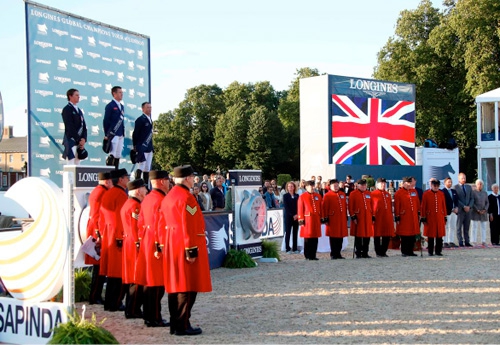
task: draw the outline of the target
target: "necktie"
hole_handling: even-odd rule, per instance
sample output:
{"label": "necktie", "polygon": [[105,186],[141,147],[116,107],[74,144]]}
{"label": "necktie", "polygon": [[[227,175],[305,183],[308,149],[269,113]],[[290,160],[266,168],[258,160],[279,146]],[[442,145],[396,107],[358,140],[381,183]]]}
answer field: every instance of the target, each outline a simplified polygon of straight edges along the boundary
{"label": "necktie", "polygon": [[463,184],[462,187],[464,195],[464,197],[466,193],[465,184]]}
{"label": "necktie", "polygon": [[497,202],[497,212],[500,217],[500,195],[498,195],[496,196]]}

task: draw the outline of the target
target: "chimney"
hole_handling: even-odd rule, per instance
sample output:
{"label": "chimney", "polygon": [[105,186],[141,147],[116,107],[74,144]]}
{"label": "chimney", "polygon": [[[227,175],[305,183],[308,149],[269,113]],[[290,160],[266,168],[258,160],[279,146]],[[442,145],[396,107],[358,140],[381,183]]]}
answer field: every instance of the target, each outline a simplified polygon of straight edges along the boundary
{"label": "chimney", "polygon": [[3,133],[2,139],[6,139],[13,138],[13,126],[8,126],[4,128]]}

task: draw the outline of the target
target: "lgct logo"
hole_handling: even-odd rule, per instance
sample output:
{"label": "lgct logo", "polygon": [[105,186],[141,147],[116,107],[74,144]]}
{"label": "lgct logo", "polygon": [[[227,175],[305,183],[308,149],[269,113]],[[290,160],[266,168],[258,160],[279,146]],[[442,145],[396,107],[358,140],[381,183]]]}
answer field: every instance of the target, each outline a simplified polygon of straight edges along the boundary
{"label": "lgct logo", "polygon": [[111,92],[112,86],[112,84],[105,84],[105,91],[107,92]]}
{"label": "lgct logo", "polygon": [[56,67],[60,70],[64,70],[65,71],[67,70],[67,66],[68,64],[66,60],[66,59],[62,60],[58,60],[58,67]]}
{"label": "lgct logo", "polygon": [[128,61],[128,66],[129,70],[134,70],[134,62],[132,61]]}
{"label": "lgct logo", "polygon": [[91,105],[94,106],[98,106],[99,104],[99,97],[97,96],[91,96]]}
{"label": "lgct logo", "polygon": [[94,37],[90,36],[89,38],[88,36],[88,43],[89,45],[94,47],[96,46],[96,42]]}
{"label": "lgct logo", "polygon": [[134,98],[135,94],[135,90],[133,89],[129,89],[129,96],[130,98]]}
{"label": "lgct logo", "polygon": [[74,51],[74,56],[78,58],[83,58],[83,49],[81,48],[76,48],[75,46]]}
{"label": "lgct logo", "polygon": [[48,29],[46,25],[47,24],[37,24],[37,29],[38,33],[43,35],[47,35],[47,29]]}
{"label": "lgct logo", "polygon": [[117,72],[117,77],[118,81],[123,81],[124,79],[124,73],[122,72]]}
{"label": "lgct logo", "polygon": [[50,174],[51,172],[50,168],[46,168],[44,169],[40,169],[40,175],[41,177],[45,177],[50,178]]}
{"label": "lgct logo", "polygon": [[137,52],[137,56],[139,60],[140,58],[142,61],[143,57],[143,51],[138,50]]}
{"label": "lgct logo", "polygon": [[142,78],[139,78],[139,83],[138,81],[139,85],[140,86],[144,86],[144,78],[140,77]]}
{"label": "lgct logo", "polygon": [[92,125],[91,128],[91,135],[95,136],[98,135],[99,135],[100,130],[98,125]]}
{"label": "lgct logo", "polygon": [[44,137],[40,137],[40,142],[39,146],[42,147],[48,147],[50,144],[50,140],[48,136],[42,136]]}
{"label": "lgct logo", "polygon": [[39,83],[48,84],[49,82],[49,75],[46,71],[46,73],[39,73]]}

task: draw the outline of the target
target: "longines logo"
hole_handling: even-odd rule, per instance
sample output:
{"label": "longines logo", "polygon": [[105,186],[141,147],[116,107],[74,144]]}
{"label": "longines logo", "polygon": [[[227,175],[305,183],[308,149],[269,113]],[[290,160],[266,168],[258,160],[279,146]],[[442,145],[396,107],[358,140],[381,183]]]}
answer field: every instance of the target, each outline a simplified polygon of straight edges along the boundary
{"label": "longines logo", "polygon": [[102,84],[93,82],[89,82],[86,84],[96,89],[97,88],[103,87],[102,86]]}
{"label": "longines logo", "polygon": [[60,70],[66,71],[67,70],[67,66],[68,64],[66,60],[66,59],[62,60],[58,60],[58,64],[57,69]]}
{"label": "longines logo", "polygon": [[135,66],[140,70],[142,71],[145,70],[145,66],[138,64]]}
{"label": "longines logo", "polygon": [[51,64],[51,60],[35,59],[36,63],[49,65]]}
{"label": "longines logo", "polygon": [[[87,143],[89,145],[95,148],[96,148],[102,145],[102,143],[93,141],[91,141]],[[99,134],[98,132],[97,135]],[[96,134],[91,134],[94,135]]]}
{"label": "longines logo", "polygon": [[128,48],[124,48],[124,49],[127,53],[132,54],[136,51],[135,50]]}
{"label": "longines logo", "polygon": [[101,70],[102,73],[109,77],[110,76],[111,76],[115,74],[115,72],[107,70]]}
{"label": "longines logo", "polygon": [[116,58],[112,59],[119,65],[125,64],[125,61],[121,59]]}
{"label": "longines logo", "polygon": [[[83,101],[88,99],[88,97],[84,95],[80,95],[80,100],[82,100]],[[83,86],[85,86],[85,83],[83,83]]]}
{"label": "longines logo", "polygon": [[56,46],[55,45],[55,50],[65,52],[69,52],[69,49],[67,48]]}
{"label": "longines logo", "polygon": [[71,38],[81,41],[83,40],[83,37],[82,36],[70,35]]}
{"label": "longines logo", "polygon": [[112,58],[110,58],[102,56],[102,60],[104,61],[111,62],[113,61]]}
{"label": "longines logo", "polygon": [[92,73],[99,74],[101,73],[99,69],[95,69],[89,68],[88,71]]}
{"label": "longines logo", "polygon": [[107,103],[111,102],[111,100],[106,98],[103,98],[102,101],[103,104],[109,104]]}
{"label": "longines logo", "polygon": [[35,94],[38,94],[42,96],[43,97],[50,96],[54,95],[53,91],[43,90],[41,90],[35,89]]}
{"label": "longines logo", "polygon": [[147,95],[146,94],[142,92],[137,92],[138,97],[143,98]]}
{"label": "longines logo", "polygon": [[55,155],[53,154],[40,154],[38,153],[34,156],[37,158],[41,159],[45,161],[46,160],[55,158]]}
{"label": "longines logo", "polygon": [[91,96],[91,105],[94,106],[98,106],[99,104],[99,97],[97,96]]}
{"label": "longines logo", "polygon": [[106,48],[111,46],[111,44],[107,42],[103,41],[99,41],[99,44],[104,47]]}
{"label": "longines logo", "polygon": [[67,82],[71,82],[71,79],[69,78],[57,76],[54,76],[54,80],[61,82],[63,84]]}
{"label": "longines logo", "polygon": [[36,45],[41,47],[45,49],[46,48],[52,47],[53,46],[52,43],[40,41],[35,40],[34,43]]}
{"label": "longines logo", "polygon": [[97,118],[102,117],[102,113],[94,112],[88,112],[88,115],[94,118]]}
{"label": "longines logo", "polygon": [[135,66],[133,61],[128,61],[128,69],[130,70],[134,70],[134,66]]}
{"label": "longines logo", "polygon": [[59,37],[63,36],[67,36],[68,34],[68,32],[66,31],[61,30],[53,28],[52,27],[52,32],[56,33]]}
{"label": "longines logo", "polygon": [[93,162],[100,162],[103,160],[100,158],[90,158],[90,161]]}
{"label": "longines logo", "polygon": [[124,73],[122,72],[118,72],[117,75],[117,80],[119,81],[123,81],[124,79]]}
{"label": "longines logo", "polygon": [[92,36],[88,36],[88,42],[89,46],[91,46],[95,47],[96,45],[96,41],[94,37]]}
{"label": "longines logo", "polygon": [[87,68],[87,66],[73,63],[72,62],[71,66],[76,69],[80,71],[88,69]]}
{"label": "longines logo", "polygon": [[74,50],[74,56],[78,58],[83,58],[83,50],[84,49],[75,47]]}
{"label": "longines logo", "polygon": [[127,104],[127,108],[128,107],[133,110],[137,108],[138,107],[134,104]]}
{"label": "longines logo", "polygon": [[92,52],[87,52],[87,55],[93,58],[93,59],[100,58],[101,56],[100,54]]}
{"label": "longines logo", "polygon": [[132,82],[136,81],[138,79],[136,77],[132,76],[127,76],[126,78]]}
{"label": "longines logo", "polygon": [[63,122],[59,122],[58,125],[58,132],[64,132],[65,130],[65,126]]}
{"label": "longines logo", "polygon": [[47,31],[48,28],[47,28],[46,24],[37,24],[37,30],[38,34],[45,35],[47,35],[48,32]]}
{"label": "longines logo", "polygon": [[122,51],[122,48],[117,46],[113,46],[113,50]]}
{"label": "longines logo", "polygon": [[45,73],[39,73],[39,83],[46,84],[50,83],[49,82],[49,75],[46,71]]}
{"label": "longines logo", "polygon": [[55,97],[58,98],[66,99],[68,97],[64,94],[56,94]]}
{"label": "longines logo", "polygon": [[[36,122],[37,125],[43,127],[47,128],[48,127],[53,127],[54,125],[53,123],[45,122]],[[36,108],[37,113],[38,112],[50,113],[53,111],[49,108]]]}
{"label": "longines logo", "polygon": [[[58,113],[62,113],[62,109],[63,108],[55,107],[53,108],[54,112]],[[66,97],[65,94],[64,96]]]}
{"label": "longines logo", "polygon": [[[86,83],[81,81],[73,81],[73,82],[75,85],[86,86]],[[82,101],[82,96],[80,98]]]}

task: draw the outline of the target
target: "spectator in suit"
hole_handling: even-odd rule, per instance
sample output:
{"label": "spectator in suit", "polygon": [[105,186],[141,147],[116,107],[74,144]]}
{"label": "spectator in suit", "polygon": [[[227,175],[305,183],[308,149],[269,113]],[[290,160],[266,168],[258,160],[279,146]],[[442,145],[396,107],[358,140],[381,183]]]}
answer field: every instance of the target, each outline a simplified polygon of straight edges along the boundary
{"label": "spectator in suit", "polygon": [[498,184],[494,184],[491,186],[492,190],[492,194],[488,195],[489,205],[488,211],[489,215],[490,227],[490,231],[491,241],[492,245],[499,245],[500,229],[500,201],[499,188]]}
{"label": "spectator in suit", "polygon": [[440,190],[444,193],[446,205],[447,212],[446,233],[444,241],[444,248],[450,247],[458,247],[454,242],[454,238],[455,236],[457,223],[458,203],[458,196],[456,191],[452,187],[452,182],[451,178],[447,177],[444,181],[444,188]]}
{"label": "spectator in suit", "polygon": [[125,127],[124,126],[124,107],[121,102],[123,98],[123,92],[121,86],[114,86],[111,91],[112,92],[113,100],[106,105],[103,121],[104,135],[104,140],[111,140],[111,150],[107,159],[106,160],[106,165],[111,166],[115,166],[115,169],[118,169],[121,156],[124,144]]}
{"label": "spectator in suit", "polygon": [[63,158],[67,159],[68,163],[78,165],[80,161],[79,155],[77,151],[85,150],[84,147],[87,140],[87,129],[82,110],[77,105],[80,99],[79,91],[76,89],[69,89],[66,94],[67,95],[68,103],[62,110],[62,117],[65,128],[63,140],[63,144],[65,148],[63,154]]}
{"label": "spectator in suit", "polygon": [[132,136],[133,145],[134,149],[137,153],[136,163],[137,163],[135,174],[135,179],[140,179],[142,173],[142,178],[147,188],[149,181],[149,174],[151,167],[153,155],[153,122],[151,116],[151,112],[152,108],[150,102],[144,102],[142,105],[143,114],[136,119],[134,129]]}
{"label": "spectator in suit", "polygon": [[483,246],[486,246],[486,231],[488,219],[488,212],[489,204],[487,192],[483,190],[484,183],[482,180],[478,179],[475,183],[477,189],[472,191],[472,195],[474,202],[471,213],[471,224],[472,228],[471,235],[471,242],[477,245],[477,233],[480,228],[481,231],[481,242]]}
{"label": "spectator in suit", "polygon": [[466,176],[464,173],[460,173],[458,178],[459,182],[454,187],[457,193],[458,199],[457,229],[457,237],[459,241],[459,247],[473,247],[470,243],[469,236],[469,231],[471,215],[470,211],[474,204],[474,199],[472,196],[472,187],[466,184]]}
{"label": "spectator in suit", "polygon": [[224,191],[222,186],[223,180],[222,175],[221,177],[220,175],[216,177],[215,182],[215,187],[210,190],[210,194],[212,201],[213,209],[214,211],[219,210],[224,210],[225,206],[225,196]]}

